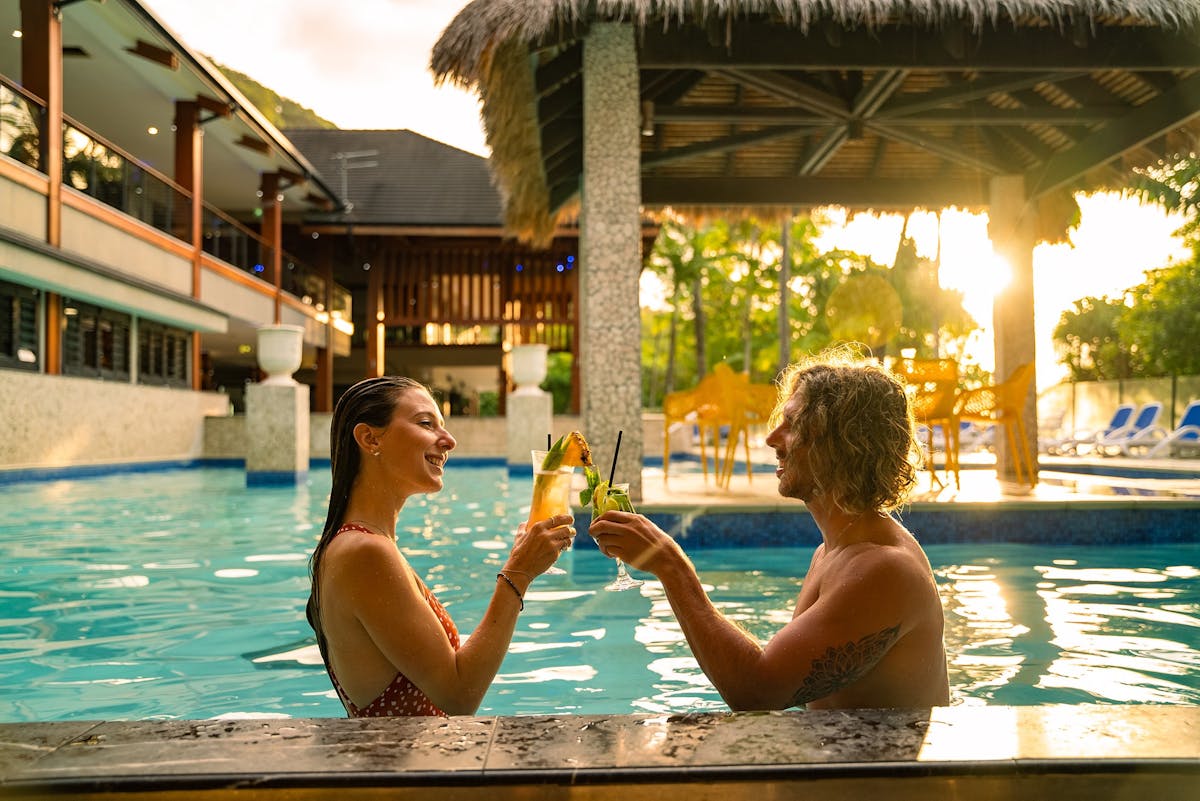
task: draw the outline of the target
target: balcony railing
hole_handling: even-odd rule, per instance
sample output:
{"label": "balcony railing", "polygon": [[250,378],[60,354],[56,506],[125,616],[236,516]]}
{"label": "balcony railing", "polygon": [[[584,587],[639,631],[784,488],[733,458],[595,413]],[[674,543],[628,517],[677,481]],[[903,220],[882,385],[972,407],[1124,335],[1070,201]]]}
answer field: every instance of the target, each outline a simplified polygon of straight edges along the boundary
{"label": "balcony railing", "polygon": [[273,250],[265,239],[241,223],[207,203],[203,203],[201,215],[202,248],[204,252],[263,280],[272,281],[269,269]]}
{"label": "balcony railing", "polygon": [[73,121],[65,121],[64,128],[63,179],[64,183],[155,228],[185,241],[189,239],[191,196],[169,179]]}
{"label": "balcony railing", "polygon": [[317,307],[324,307],[325,300],[326,283],[324,277],[314,268],[298,259],[286,251],[282,251],[282,268],[281,287],[305,303]]}
{"label": "balcony railing", "polygon": [[37,98],[0,77],[0,153],[41,172],[41,122],[43,118],[45,107]]}
{"label": "balcony railing", "polygon": [[[191,195],[175,182],[73,120],[64,117],[63,183],[185,242],[190,241]],[[0,75],[0,154],[43,172],[41,148],[45,103]],[[201,210],[202,250],[210,255],[270,283],[271,247],[261,235],[205,202]],[[350,292],[334,283],[332,309],[325,310],[325,278],[316,270],[285,251],[282,255],[281,288],[319,311],[328,311],[336,318],[350,320]]]}

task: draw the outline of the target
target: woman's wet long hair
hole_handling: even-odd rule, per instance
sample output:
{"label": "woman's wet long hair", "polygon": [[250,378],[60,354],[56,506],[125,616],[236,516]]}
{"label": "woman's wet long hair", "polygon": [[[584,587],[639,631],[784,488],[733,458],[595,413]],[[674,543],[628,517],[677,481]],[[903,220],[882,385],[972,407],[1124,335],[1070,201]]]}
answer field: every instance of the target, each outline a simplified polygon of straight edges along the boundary
{"label": "woman's wet long hair", "polygon": [[323,659],[328,667],[326,643],[320,620],[319,585],[321,562],[325,551],[343,523],[351,491],[360,471],[361,453],[353,431],[360,422],[376,428],[384,428],[390,423],[400,396],[410,390],[430,391],[423,384],[410,378],[398,376],[384,376],[362,380],[350,387],[339,399],[333,413],[330,434],[330,453],[332,482],[327,515],[319,541],[310,558],[311,589],[306,611],[308,620],[314,631]]}

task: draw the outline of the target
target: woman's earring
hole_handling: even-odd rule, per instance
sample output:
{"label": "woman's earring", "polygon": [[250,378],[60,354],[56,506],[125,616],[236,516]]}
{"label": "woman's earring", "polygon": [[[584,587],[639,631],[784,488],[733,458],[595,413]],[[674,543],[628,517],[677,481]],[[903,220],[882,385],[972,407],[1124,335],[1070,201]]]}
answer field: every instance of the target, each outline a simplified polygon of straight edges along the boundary
{"label": "woman's earring", "polygon": [[379,450],[375,450],[372,455],[375,457],[379,457],[381,452]]}

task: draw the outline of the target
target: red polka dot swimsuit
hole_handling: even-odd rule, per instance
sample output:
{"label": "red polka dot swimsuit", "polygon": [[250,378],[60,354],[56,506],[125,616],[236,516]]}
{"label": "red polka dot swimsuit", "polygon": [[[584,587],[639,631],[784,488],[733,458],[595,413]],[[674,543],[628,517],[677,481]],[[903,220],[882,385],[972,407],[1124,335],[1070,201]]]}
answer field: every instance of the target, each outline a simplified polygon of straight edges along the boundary
{"label": "red polka dot swimsuit", "polygon": [[[350,717],[427,716],[437,716],[446,717],[446,713],[440,709],[414,684],[403,674],[399,672],[387,687],[371,702],[360,708],[351,701],[336,678],[331,667],[327,669],[335,689]],[[418,578],[418,582],[426,600],[438,618],[452,647],[457,651],[460,645],[458,630],[449,615],[431,591]],[[348,523],[341,527],[337,533],[350,530],[374,533],[363,527]]]}

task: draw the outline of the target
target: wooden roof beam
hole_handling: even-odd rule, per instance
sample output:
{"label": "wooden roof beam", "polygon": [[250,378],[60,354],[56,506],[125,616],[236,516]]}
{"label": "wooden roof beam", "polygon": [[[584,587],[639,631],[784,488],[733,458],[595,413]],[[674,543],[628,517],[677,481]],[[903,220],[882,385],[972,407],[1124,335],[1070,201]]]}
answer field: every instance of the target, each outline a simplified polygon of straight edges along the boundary
{"label": "wooden roof beam", "polygon": [[805,34],[791,28],[754,21],[732,23],[727,41],[712,41],[702,29],[650,26],[643,30],[639,53],[639,66],[658,69],[687,68],[708,70],[769,69],[891,69],[1039,72],[1050,70],[1184,70],[1200,68],[1200,54],[1195,31],[1172,31],[1159,28],[1127,26],[1097,26],[1084,48],[1077,45],[1068,33],[1052,28],[990,28],[977,36],[972,36],[961,53],[954,54],[940,31],[897,26],[841,31],[836,45],[818,30]]}
{"label": "wooden roof beam", "polygon": [[538,66],[535,72],[535,90],[538,97],[543,97],[549,94],[560,85],[574,78],[582,73],[582,42],[577,42],[548,62]]}
{"label": "wooden roof beam", "polygon": [[702,156],[723,153],[731,149],[736,149],[777,139],[799,135],[815,129],[793,125],[792,127],[775,127],[740,133],[717,139],[700,142],[642,156],[641,163],[643,169],[653,168],[668,163],[690,159]]}
{"label": "wooden roof beam", "polygon": [[793,104],[805,109],[837,120],[848,121],[852,116],[851,111],[841,99],[816,89],[796,79],[774,71],[732,70],[716,70],[714,74]]}
{"label": "wooden roof beam", "polygon": [[1194,75],[1176,84],[1174,88],[1131,110],[1125,118],[1105,126],[1070,149],[1052,157],[1043,164],[1025,171],[1026,185],[1030,198],[1052,190],[1079,177],[1093,167],[1107,162],[1148,143],[1170,131],[1200,117],[1200,75]]}
{"label": "wooden roof beam", "polygon": [[642,200],[646,206],[806,206],[841,205],[854,208],[904,209],[955,206],[966,208],[977,208],[987,204],[987,175],[978,180],[880,179],[849,180],[838,178],[794,177],[778,178],[677,178],[642,176]]}
{"label": "wooden roof beam", "polygon": [[947,161],[995,175],[1005,174],[1004,165],[993,160],[977,156],[963,150],[955,144],[924,135],[921,131],[910,130],[872,120],[867,126],[877,134],[927,151]]}
{"label": "wooden roof beam", "polygon": [[876,113],[877,117],[890,119],[906,115],[913,115],[982,99],[997,93],[1008,93],[1046,82],[1056,83],[1069,78],[1078,77],[1078,73],[1027,74],[1015,73],[1006,73],[1001,75],[985,77],[920,94],[910,99],[906,96],[894,102],[884,104]]}

